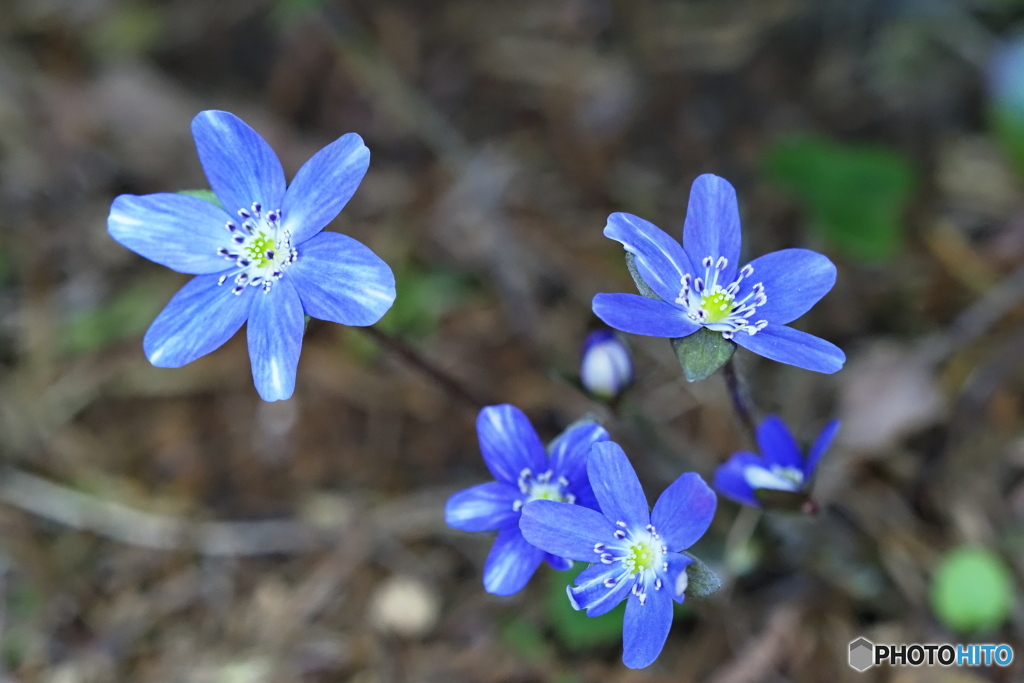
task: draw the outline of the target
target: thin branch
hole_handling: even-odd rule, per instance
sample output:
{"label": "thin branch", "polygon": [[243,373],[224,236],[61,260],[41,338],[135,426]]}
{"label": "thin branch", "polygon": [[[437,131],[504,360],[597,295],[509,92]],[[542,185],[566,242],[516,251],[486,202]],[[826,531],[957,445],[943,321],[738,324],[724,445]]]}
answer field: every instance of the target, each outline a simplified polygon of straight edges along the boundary
{"label": "thin branch", "polygon": [[735,366],[734,356],[724,364],[723,370],[728,391],[735,411],[753,443],[756,443],[756,424],[753,417],[753,411],[747,399],[745,384],[739,374]]}
{"label": "thin branch", "polygon": [[369,326],[360,329],[389,351],[399,356],[409,364],[428,376],[450,394],[479,410],[488,404],[466,387],[462,383],[440,368],[399,338],[388,335],[375,327]]}
{"label": "thin branch", "polygon": [[[93,533],[124,544],[161,551],[189,551],[208,556],[249,556],[304,553],[337,545],[337,530],[332,528],[328,533],[317,525],[297,519],[279,519],[255,521],[217,521],[197,522],[178,516],[148,512],[82,492],[19,469],[8,467],[0,471],[0,502],[74,529]],[[389,500],[359,512],[360,521],[372,530],[371,537],[383,539],[417,538],[445,531],[446,527],[438,511],[454,490],[444,487],[424,491],[407,497]]]}
{"label": "thin branch", "polygon": [[76,529],[88,531],[125,544],[162,551],[191,550],[210,556],[245,556],[305,552],[324,545],[320,533],[311,526],[296,520],[270,520],[247,522],[208,522],[194,523],[179,517],[142,511],[69,488],[20,470],[8,468],[0,476],[0,501],[47,519]]}

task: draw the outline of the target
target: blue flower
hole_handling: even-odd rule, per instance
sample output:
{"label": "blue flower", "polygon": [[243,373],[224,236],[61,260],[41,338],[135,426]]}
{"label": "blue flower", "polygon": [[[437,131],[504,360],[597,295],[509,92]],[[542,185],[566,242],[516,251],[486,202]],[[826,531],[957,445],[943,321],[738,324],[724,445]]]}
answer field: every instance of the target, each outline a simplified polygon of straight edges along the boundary
{"label": "blue flower", "polygon": [[762,456],[749,452],[737,452],[715,471],[714,486],[718,492],[736,502],[750,506],[761,507],[754,490],[761,489],[791,492],[806,492],[821,458],[829,447],[840,427],[839,420],[832,420],[820,431],[805,460],[795,439],[783,421],[775,416],[768,416],[757,428],[757,441]]}
{"label": "blue flower", "polygon": [[568,594],[573,607],[593,617],[607,613],[623,600],[627,600],[623,631],[623,662],[630,668],[645,668],[659,656],[673,620],[672,600],[682,603],[688,579],[685,569],[694,560],[682,553],[703,535],[711,523],[716,507],[716,496],[697,473],[685,473],[668,487],[651,511],[636,474],[622,449],[611,441],[594,444],[587,465],[588,476],[601,511],[545,500],[532,501],[524,507],[520,527],[526,540],[549,553],[594,564],[579,574],[575,587],[569,587]]}
{"label": "blue flower", "polygon": [[581,356],[580,381],[588,393],[604,400],[613,400],[633,381],[633,366],[630,351],[617,334],[608,330],[598,330],[589,334],[585,339]]}
{"label": "blue flower", "polygon": [[446,522],[451,527],[470,532],[498,530],[498,535],[485,564],[483,581],[485,589],[492,594],[507,596],[523,589],[543,559],[560,571],[569,569],[573,563],[560,556],[548,554],[526,542],[519,529],[521,510],[527,502],[538,499],[560,501],[568,507],[597,508],[597,502],[586,476],[587,457],[593,444],[608,440],[608,434],[599,424],[584,422],[574,424],[548,446],[547,452],[527,417],[516,407],[507,404],[484,407],[477,417],[477,431],[484,462],[497,480],[460,491],[449,498],[446,507]]}
{"label": "blue flower", "polygon": [[1024,37],[1019,36],[1002,44],[992,51],[987,70],[987,77],[990,94],[995,105],[1018,117],[1024,116]]}
{"label": "blue flower", "polygon": [[661,300],[629,294],[597,294],[592,302],[595,314],[611,327],[634,334],[672,338],[685,337],[704,327],[756,353],[777,361],[825,373],[837,372],[846,361],[843,352],[831,343],[785,325],[805,313],[832,288],[836,278],[836,267],[823,255],[804,249],[786,249],[762,256],[738,269],[741,243],[740,223],[735,191],[725,179],[705,173],[693,182],[683,233],[683,246],[652,224],[628,213],[611,214],[603,234],[619,242],[636,258],[634,262],[642,279]]}
{"label": "blue flower", "polygon": [[264,401],[284,400],[292,396],[305,323],[304,315],[349,325],[366,326],[377,322],[395,300],[392,269],[367,247],[348,236],[321,231],[338,214],[356,190],[369,165],[369,152],[358,135],[348,133],[318,152],[300,169],[287,190],[282,166],[271,148],[255,131],[231,113],[205,110],[193,120],[192,129],[201,163],[212,188],[224,208],[199,198],[179,194],[119,195],[112,204],[107,230],[116,241],[146,258],[183,273],[198,275],[175,295],[146,332],[143,347],[152,365],[178,368],[225,344],[248,320],[247,337],[255,386]]}

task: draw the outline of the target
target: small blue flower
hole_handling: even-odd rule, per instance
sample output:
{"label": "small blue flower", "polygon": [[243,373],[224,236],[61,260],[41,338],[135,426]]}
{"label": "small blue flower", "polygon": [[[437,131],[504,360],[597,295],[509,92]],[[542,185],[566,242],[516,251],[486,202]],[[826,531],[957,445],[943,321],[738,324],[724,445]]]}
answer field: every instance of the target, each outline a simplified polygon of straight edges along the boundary
{"label": "small blue flower", "polygon": [[587,392],[594,396],[607,401],[616,398],[633,381],[633,366],[630,351],[617,334],[608,330],[599,330],[591,333],[585,339],[581,356],[580,381]]}
{"label": "small blue flower", "polygon": [[147,258],[182,273],[197,275],[174,296],[148,329],[142,346],[152,365],[178,368],[220,347],[248,321],[248,344],[255,386],[264,401],[287,399],[292,395],[304,328],[304,315],[349,325],[364,326],[376,323],[395,301],[395,285],[391,268],[367,247],[348,236],[321,231],[338,214],[356,190],[369,165],[369,152],[357,134],[346,134],[314,155],[298,172],[287,190],[282,166],[270,146],[240,118],[223,111],[203,111],[193,119],[192,130],[203,169],[223,209],[203,199],[179,194],[119,195],[112,204],[107,230],[118,243]]}
{"label": "small blue flower", "polygon": [[1010,113],[1018,117],[1024,116],[1024,36],[1018,36],[1013,39],[1000,45],[992,52],[987,69],[987,77],[990,94],[996,107],[1005,109]]}
{"label": "small blue flower", "polygon": [[685,473],[667,488],[650,511],[639,481],[624,451],[612,441],[594,444],[586,468],[601,511],[545,500],[532,501],[524,507],[520,525],[525,540],[547,552],[575,560],[595,563],[576,577],[576,586],[567,588],[572,607],[594,617],[607,613],[623,600],[627,600],[623,630],[623,661],[629,668],[645,668],[660,655],[673,619],[672,600],[682,603],[688,579],[685,569],[694,560],[680,552],[693,544],[705,533],[714,515],[717,497],[697,473]]}
{"label": "small blue flower", "polygon": [[594,444],[608,439],[608,432],[598,424],[584,421],[571,426],[545,449],[528,418],[516,407],[505,404],[485,407],[477,417],[477,431],[484,462],[497,480],[460,491],[449,498],[446,505],[446,523],[453,528],[472,532],[498,530],[498,535],[485,564],[483,582],[488,593],[505,596],[515,594],[525,586],[543,560],[558,570],[570,569],[572,562],[560,556],[549,554],[527,543],[519,529],[519,520],[524,504],[537,499],[560,501],[568,507],[597,508],[597,502],[586,476],[587,457]]}
{"label": "small blue flower", "polygon": [[725,179],[706,173],[694,180],[683,230],[683,246],[652,224],[636,216],[619,212],[611,215],[603,234],[621,243],[635,258],[635,264],[643,281],[659,296],[660,300],[629,294],[597,294],[592,302],[595,314],[611,327],[633,334],[672,338],[685,337],[703,327],[769,359],[824,373],[837,372],[845,362],[845,354],[831,343],[785,325],[804,314],[834,286],[836,267],[823,255],[804,249],[786,249],[762,256],[738,269],[741,243],[740,223],[735,190]]}
{"label": "small blue flower", "polygon": [[822,429],[812,446],[805,460],[795,439],[783,421],[775,416],[768,416],[757,428],[757,441],[762,456],[749,452],[738,452],[716,470],[713,487],[721,494],[738,503],[755,507],[761,507],[754,490],[761,489],[791,492],[806,492],[821,458],[830,446],[840,426],[839,420],[832,420]]}

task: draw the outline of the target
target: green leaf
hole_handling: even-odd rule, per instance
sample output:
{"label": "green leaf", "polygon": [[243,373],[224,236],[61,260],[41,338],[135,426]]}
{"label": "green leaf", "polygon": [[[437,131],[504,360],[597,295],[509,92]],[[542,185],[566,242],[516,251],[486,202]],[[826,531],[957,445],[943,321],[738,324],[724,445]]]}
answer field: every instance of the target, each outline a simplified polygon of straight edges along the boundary
{"label": "green leaf", "polygon": [[68,319],[62,325],[60,343],[63,352],[69,355],[78,355],[100,350],[119,340],[138,335],[145,331],[166,301],[166,290],[155,283],[147,281],[135,285],[112,300]]}
{"label": "green leaf", "polygon": [[178,194],[199,198],[207,201],[221,208],[224,208],[217,196],[211,190],[201,189],[195,190],[182,190],[178,191]]}
{"label": "green leaf", "polygon": [[992,129],[1000,143],[1001,148],[1016,168],[1018,172],[1024,174],[1024,113],[1010,106],[997,106],[992,109],[990,117]]}
{"label": "green leaf", "polygon": [[378,324],[379,328],[392,335],[412,339],[422,339],[435,333],[445,315],[454,310],[468,298],[473,290],[472,281],[462,273],[441,269],[428,269],[413,265],[409,265],[396,272],[396,301]]}
{"label": "green leaf", "polygon": [[962,546],[951,551],[943,558],[933,576],[930,594],[932,608],[940,620],[950,629],[962,633],[992,630],[999,626],[1009,615],[1014,599],[1014,586],[1012,577],[1006,565],[998,555],[985,548]]}
{"label": "green leaf", "polygon": [[682,553],[694,561],[686,569],[688,582],[684,594],[689,597],[698,598],[704,598],[719,590],[721,586],[721,581],[711,569],[697,557],[687,552]]}
{"label": "green leaf", "polygon": [[694,333],[686,337],[671,340],[672,346],[687,381],[694,382],[706,379],[723,366],[732,356],[736,348],[735,343],[722,337],[721,333],[711,331],[706,328],[702,327]]}
{"label": "green leaf", "polygon": [[517,617],[505,624],[501,631],[502,640],[519,655],[526,660],[539,663],[550,660],[552,656],[551,648],[537,627],[530,621],[522,617]]}
{"label": "green leaf", "polygon": [[585,567],[562,572],[549,572],[548,588],[545,603],[547,617],[554,634],[570,651],[581,651],[613,644],[621,639],[625,605],[621,604],[606,614],[598,617],[588,617],[585,612],[574,610],[566,594],[567,587],[573,583],[576,577]]}
{"label": "green leaf", "polygon": [[167,35],[164,13],[159,7],[144,3],[136,3],[132,5],[127,4],[106,14],[106,18],[97,26],[96,30],[88,34],[88,39],[93,50],[107,57],[133,57],[150,49],[163,37]]}
{"label": "green leaf", "polygon": [[813,225],[837,248],[856,258],[867,260],[882,260],[892,257],[902,245],[903,214],[909,203],[915,182],[913,167],[903,155],[882,147],[857,144],[842,144],[819,138],[797,138],[778,143],[769,150],[765,162],[765,171],[770,178],[793,194],[803,203],[813,220]]}

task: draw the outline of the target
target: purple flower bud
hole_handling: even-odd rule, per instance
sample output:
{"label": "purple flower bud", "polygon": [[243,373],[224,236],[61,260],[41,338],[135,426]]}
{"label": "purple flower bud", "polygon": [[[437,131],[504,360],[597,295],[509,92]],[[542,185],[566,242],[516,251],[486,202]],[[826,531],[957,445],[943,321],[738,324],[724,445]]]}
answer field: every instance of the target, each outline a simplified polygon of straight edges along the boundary
{"label": "purple flower bud", "polygon": [[603,400],[613,400],[632,382],[634,375],[630,350],[615,333],[608,330],[599,330],[588,335],[584,343],[581,358],[580,378],[583,386],[588,393]]}

